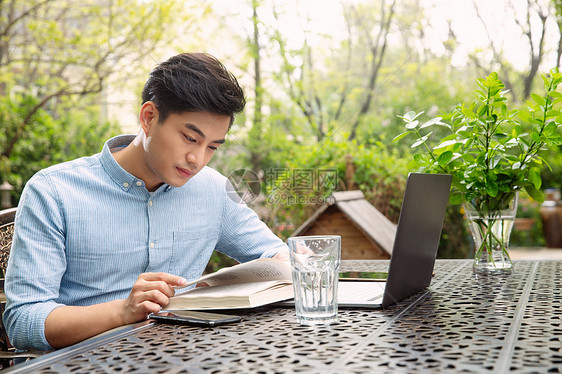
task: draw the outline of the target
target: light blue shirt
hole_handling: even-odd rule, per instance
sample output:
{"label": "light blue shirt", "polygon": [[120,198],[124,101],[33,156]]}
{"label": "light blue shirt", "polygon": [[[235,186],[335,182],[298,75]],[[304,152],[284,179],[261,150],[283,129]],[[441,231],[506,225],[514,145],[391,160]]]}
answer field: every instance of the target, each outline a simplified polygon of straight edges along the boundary
{"label": "light blue shirt", "polygon": [[166,272],[192,280],[200,277],[213,251],[217,250],[241,262],[261,257],[271,257],[280,250],[287,249],[286,245],[274,235],[250,208],[234,200],[228,192],[230,185],[225,177],[207,166],[180,188],[161,185],[155,192],[149,192],[142,181],[125,171],[115,160],[110,149],[127,146],[134,136],[120,136],[107,141],[101,153],[50,167],[37,173],[26,184],[18,208],[15,223],[15,233],[6,276],[5,291],[7,299],[7,307],[3,318],[11,343],[18,349],[52,349],[45,338],[44,323],[49,313],[58,306],[67,305],[84,306],[127,297],[139,274],[146,272]]}

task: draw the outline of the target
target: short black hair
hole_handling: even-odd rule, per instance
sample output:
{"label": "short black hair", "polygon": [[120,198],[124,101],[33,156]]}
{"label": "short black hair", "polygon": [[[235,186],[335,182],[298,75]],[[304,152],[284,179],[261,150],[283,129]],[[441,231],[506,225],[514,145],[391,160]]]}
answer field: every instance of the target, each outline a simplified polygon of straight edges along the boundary
{"label": "short black hair", "polygon": [[159,112],[159,123],[163,123],[170,114],[186,112],[206,112],[229,116],[231,126],[234,120],[234,115],[242,111],[246,103],[243,91],[234,75],[229,72],[221,62],[211,55],[204,53],[181,53],[161,63],[151,72],[142,92],[142,100],[143,104],[148,101],[154,102]]}

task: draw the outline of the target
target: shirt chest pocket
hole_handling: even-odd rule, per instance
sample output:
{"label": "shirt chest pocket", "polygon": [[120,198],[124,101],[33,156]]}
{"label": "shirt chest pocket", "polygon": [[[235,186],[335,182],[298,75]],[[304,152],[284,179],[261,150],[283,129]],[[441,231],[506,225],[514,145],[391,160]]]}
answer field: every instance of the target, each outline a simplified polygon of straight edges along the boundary
{"label": "shirt chest pocket", "polygon": [[198,279],[206,266],[213,251],[216,246],[218,234],[214,233],[209,229],[200,229],[195,232],[189,232],[177,231],[173,232],[173,236],[172,253],[170,265],[170,273],[181,276],[189,280]]}

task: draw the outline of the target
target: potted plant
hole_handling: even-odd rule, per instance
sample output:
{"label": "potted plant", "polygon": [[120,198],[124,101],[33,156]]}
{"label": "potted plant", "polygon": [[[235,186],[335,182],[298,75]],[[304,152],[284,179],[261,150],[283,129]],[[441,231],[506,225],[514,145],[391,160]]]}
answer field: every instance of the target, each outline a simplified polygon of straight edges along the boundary
{"label": "potted plant", "polygon": [[[551,70],[549,75],[543,77],[545,91],[543,95],[533,94],[526,108],[515,110],[508,107],[505,87],[496,72],[483,79],[477,79],[478,88],[474,91],[476,100],[468,104],[459,104],[451,112],[423,123],[418,118],[422,113],[409,112],[400,117],[405,123],[406,131],[395,137],[394,142],[412,134],[416,139],[411,148],[421,149],[414,157],[414,164],[423,172],[453,174],[453,183],[450,202],[454,204],[462,204],[475,242],[474,271],[480,273],[500,273],[512,271],[512,264],[508,251],[509,239],[517,207],[517,191],[524,188],[535,201],[542,202],[541,183],[541,170],[547,163],[538,151],[548,147],[562,144],[562,137],[556,132],[562,123],[562,115],[557,109],[562,99],[562,94],[555,90],[562,81],[562,75],[556,68]],[[445,127],[446,134],[436,141],[431,141],[434,126]]]}

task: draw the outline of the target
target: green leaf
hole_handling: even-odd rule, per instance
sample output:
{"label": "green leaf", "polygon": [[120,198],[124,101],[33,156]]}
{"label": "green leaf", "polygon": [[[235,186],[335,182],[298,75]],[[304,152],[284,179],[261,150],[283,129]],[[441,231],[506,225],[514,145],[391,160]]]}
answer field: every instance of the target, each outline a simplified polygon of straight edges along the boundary
{"label": "green leaf", "polygon": [[508,135],[504,133],[497,133],[493,134],[493,137],[497,139],[504,139],[508,137]]}
{"label": "green leaf", "polygon": [[540,189],[542,182],[540,172],[541,170],[538,168],[530,168],[529,171],[529,179],[530,181],[537,190]]}
{"label": "green leaf", "polygon": [[417,164],[425,164],[426,160],[426,156],[423,154],[418,153],[413,156],[414,160]]}
{"label": "green leaf", "polygon": [[498,192],[498,188],[496,184],[488,184],[486,187],[486,192],[492,197],[493,197],[497,196]]}
{"label": "green leaf", "polygon": [[409,122],[404,126],[408,129],[415,129],[419,123],[419,121],[415,120],[410,122]]}
{"label": "green leaf", "polygon": [[484,116],[487,112],[489,108],[488,105],[484,104],[478,108],[477,115],[480,117]]}
{"label": "green leaf", "polygon": [[562,145],[562,136],[559,136],[557,135],[550,138],[549,139],[549,144],[554,145],[552,146],[557,146]]}
{"label": "green leaf", "polygon": [[542,74],[541,77],[543,80],[543,82],[545,90],[548,90],[548,88],[550,85],[550,80],[546,75]]}
{"label": "green leaf", "polygon": [[416,114],[414,111],[410,111],[406,113],[400,118],[403,118],[405,121],[410,122],[414,120],[419,116],[424,113],[423,111],[419,113]]}
{"label": "green leaf", "polygon": [[441,121],[442,118],[440,117],[438,117],[431,119],[420,126],[420,129],[431,126],[437,124],[442,124]]}
{"label": "green leaf", "polygon": [[429,136],[431,133],[428,134],[418,139],[411,147],[411,148],[415,148],[423,144],[429,137]]}
{"label": "green leaf", "polygon": [[392,142],[394,142],[398,141],[402,139],[406,136],[410,134],[412,132],[406,131],[408,132],[404,132],[398,135],[392,139]]}
{"label": "green leaf", "polygon": [[534,93],[532,93],[531,96],[534,101],[538,104],[542,106],[545,106],[546,104],[546,100],[545,98],[538,95]]}
{"label": "green leaf", "polygon": [[440,166],[446,166],[451,160],[453,156],[453,152],[449,151],[446,151],[444,152],[438,156],[437,160]]}
{"label": "green leaf", "polygon": [[537,189],[532,185],[526,185],[524,188],[526,192],[527,192],[532,199],[540,203],[544,202],[544,197],[541,191]]}
{"label": "green leaf", "polygon": [[502,156],[498,154],[497,154],[492,157],[492,159],[490,165],[491,168],[495,168],[502,159]]}
{"label": "green leaf", "polygon": [[476,117],[476,116],[474,112],[473,112],[471,108],[468,108],[463,106],[461,110],[462,114],[467,117],[471,119],[477,118]]}
{"label": "green leaf", "polygon": [[517,137],[521,135],[522,131],[522,127],[518,124],[515,124],[512,129],[512,135],[513,137]]}
{"label": "green leaf", "polygon": [[432,148],[435,150],[436,150],[448,147],[452,145],[454,145],[458,143],[458,141],[456,140],[448,140],[440,143],[434,147]]}
{"label": "green leaf", "polygon": [[507,105],[505,103],[501,103],[499,107],[500,107],[500,111],[502,116],[505,117],[507,116],[508,112]]}
{"label": "green leaf", "polygon": [[552,135],[556,132],[557,128],[557,126],[554,122],[550,122],[544,127],[543,132],[543,134],[548,137]]}
{"label": "green leaf", "polygon": [[519,141],[515,138],[511,138],[510,140],[505,143],[505,145],[507,148],[511,148],[516,146],[519,145]]}
{"label": "green leaf", "polygon": [[463,203],[463,198],[461,194],[451,194],[449,199],[449,203],[452,205],[459,205]]}
{"label": "green leaf", "polygon": [[520,119],[526,122],[533,122],[534,119],[532,114],[527,110],[521,110],[520,112],[519,110],[518,116]]}
{"label": "green leaf", "polygon": [[480,78],[476,78],[476,81],[479,87],[480,87],[484,90],[487,90],[488,86],[488,85],[485,79]]}
{"label": "green leaf", "polygon": [[490,88],[490,94],[491,96],[495,96],[498,92],[500,92],[502,87],[498,86],[495,86]]}
{"label": "green leaf", "polygon": [[481,102],[485,102],[487,98],[486,94],[487,93],[476,90],[477,91],[474,91],[475,94],[479,101],[480,100]]}

